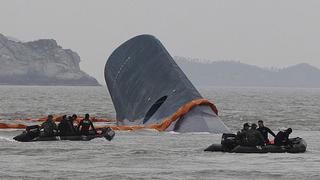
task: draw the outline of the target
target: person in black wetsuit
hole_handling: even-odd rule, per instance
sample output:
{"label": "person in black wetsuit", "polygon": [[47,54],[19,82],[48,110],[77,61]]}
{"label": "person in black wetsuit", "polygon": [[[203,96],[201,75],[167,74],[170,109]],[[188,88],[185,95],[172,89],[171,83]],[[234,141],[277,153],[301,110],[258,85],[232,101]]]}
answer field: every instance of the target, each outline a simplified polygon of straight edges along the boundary
{"label": "person in black wetsuit", "polygon": [[293,129],[289,128],[283,131],[278,132],[276,136],[275,137],[275,145],[280,146],[284,146],[291,145],[289,140],[289,136],[292,132],[292,130]]}
{"label": "person in black wetsuit", "polygon": [[62,118],[62,119],[59,125],[58,124],[59,133],[60,131],[60,136],[72,136],[76,134],[75,129],[72,122],[70,120],[71,117],[66,118],[68,117],[65,114]]}
{"label": "person in black wetsuit", "polygon": [[237,143],[241,145],[249,144],[248,143],[248,134],[247,134],[249,130],[250,126],[248,123],[244,123],[243,125],[243,129],[242,130],[237,132],[236,139]]}
{"label": "person in black wetsuit", "polygon": [[48,115],[48,117],[46,121],[41,124],[40,129],[43,129],[43,134],[41,134],[41,136],[48,137],[54,136],[58,130],[56,123],[53,121],[53,117],[52,115]]}
{"label": "person in black wetsuit", "polygon": [[92,128],[93,132],[94,135],[96,132],[96,131],[91,120],[90,121],[90,117],[89,114],[85,114],[85,118],[82,120],[80,122],[77,129],[78,129],[78,132],[82,135],[87,135],[93,134],[88,130],[90,130],[90,126]]}
{"label": "person in black wetsuit", "polygon": [[74,122],[77,121],[78,116],[75,114],[73,114],[72,117],[69,118],[70,123],[71,123],[75,133],[78,133],[77,128],[77,126],[74,126]]}
{"label": "person in black wetsuit", "polygon": [[75,123],[73,122],[77,120],[77,115],[75,114],[73,114],[72,117],[72,123]]}
{"label": "person in black wetsuit", "polygon": [[274,137],[276,136],[274,132],[267,127],[265,126],[264,125],[262,120],[259,120],[258,123],[259,128],[256,130],[260,131],[260,132],[262,135],[266,144],[270,144],[268,137],[268,133],[272,135]]}
{"label": "person in black wetsuit", "polygon": [[250,146],[261,146],[265,145],[264,137],[262,135],[256,128],[257,128],[257,126],[254,122],[251,126],[251,129],[247,131],[248,143],[245,145]]}

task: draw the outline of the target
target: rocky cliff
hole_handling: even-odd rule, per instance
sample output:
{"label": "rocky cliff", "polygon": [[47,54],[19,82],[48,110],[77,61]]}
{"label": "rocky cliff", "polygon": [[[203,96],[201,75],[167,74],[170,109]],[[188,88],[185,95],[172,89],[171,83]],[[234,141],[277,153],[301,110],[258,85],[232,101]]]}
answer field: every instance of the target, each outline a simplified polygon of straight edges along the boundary
{"label": "rocky cliff", "polygon": [[4,35],[0,34],[0,84],[19,85],[90,85],[94,86],[99,84],[97,80],[80,70],[79,64],[80,62],[80,58],[78,54],[69,49],[64,49],[58,45],[56,41],[52,39],[44,39],[31,42],[21,42],[10,40]]}

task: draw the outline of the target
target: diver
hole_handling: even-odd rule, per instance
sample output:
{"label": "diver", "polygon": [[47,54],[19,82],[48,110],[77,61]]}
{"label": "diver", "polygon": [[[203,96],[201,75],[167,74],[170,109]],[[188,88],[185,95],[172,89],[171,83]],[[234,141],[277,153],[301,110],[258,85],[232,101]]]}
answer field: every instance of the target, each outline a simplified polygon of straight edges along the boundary
{"label": "diver", "polygon": [[96,133],[96,131],[91,120],[90,121],[90,117],[89,114],[85,114],[85,118],[82,120],[80,122],[77,128],[79,133],[82,135],[88,135],[93,134],[89,132],[90,127],[91,127],[95,135]]}
{"label": "diver", "polygon": [[62,118],[62,119],[58,126],[58,129],[60,133],[60,136],[71,136],[76,134],[75,129],[72,122],[69,120],[71,117],[66,118],[68,117],[65,114]]}
{"label": "diver", "polygon": [[289,141],[289,136],[292,132],[292,130],[293,129],[289,128],[283,131],[278,132],[276,136],[275,137],[275,145],[280,146],[287,146],[287,145],[291,146],[290,139]]}
{"label": "diver", "polygon": [[262,135],[266,144],[270,144],[268,137],[268,133],[272,135],[274,137],[276,136],[274,132],[267,127],[265,126],[264,125],[262,120],[259,120],[258,122],[258,126],[259,126],[257,130],[260,131],[260,132]]}
{"label": "diver", "polygon": [[252,123],[250,131],[249,129],[247,133],[248,141],[247,146],[261,146],[265,145],[265,141],[263,136],[260,132],[260,131],[257,130],[257,125],[254,123]]}
{"label": "diver", "polygon": [[43,129],[43,134],[41,134],[41,136],[50,137],[50,136],[54,136],[58,130],[56,123],[53,121],[53,117],[52,115],[48,115],[48,117],[46,121],[41,124],[40,129]]}
{"label": "diver", "polygon": [[249,130],[250,126],[248,123],[244,123],[243,125],[243,129],[242,130],[237,132],[236,139],[237,143],[241,145],[249,144],[248,143],[248,134],[247,134]]}

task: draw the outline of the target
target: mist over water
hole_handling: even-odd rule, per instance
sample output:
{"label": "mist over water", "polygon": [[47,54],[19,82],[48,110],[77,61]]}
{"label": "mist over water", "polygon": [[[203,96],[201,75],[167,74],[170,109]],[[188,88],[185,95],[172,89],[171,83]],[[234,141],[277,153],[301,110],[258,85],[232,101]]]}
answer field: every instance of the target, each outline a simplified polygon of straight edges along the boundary
{"label": "mist over water", "polygon": [[[20,130],[0,130],[0,179],[91,179],[229,179],[320,179],[320,143],[318,139],[320,132],[319,116],[320,98],[320,89],[270,88],[228,88],[200,87],[200,92],[204,97],[214,101],[219,110],[220,118],[234,131],[239,130],[244,122],[255,122],[259,120],[264,120],[266,125],[276,132],[279,127],[293,127],[292,137],[297,136],[303,137],[308,143],[307,153],[301,154],[238,154],[203,152],[205,148],[213,143],[219,143],[221,135],[217,135],[206,133],[182,133],[167,132],[161,133],[150,130],[145,130],[133,132],[117,132],[116,137],[110,142],[99,138],[88,142],[76,142],[66,141],[21,143],[13,141],[12,137],[21,132]],[[115,119],[115,112],[110,98],[105,87],[74,87],[0,86],[0,122],[11,122],[15,119],[32,117],[36,118],[49,114],[80,114],[89,113],[93,116]]]}

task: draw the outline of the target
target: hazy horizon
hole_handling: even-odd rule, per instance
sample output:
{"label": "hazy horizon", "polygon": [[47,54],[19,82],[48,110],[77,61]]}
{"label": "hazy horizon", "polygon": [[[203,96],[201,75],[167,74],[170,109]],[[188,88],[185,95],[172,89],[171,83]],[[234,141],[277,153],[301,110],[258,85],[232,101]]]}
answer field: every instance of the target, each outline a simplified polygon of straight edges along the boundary
{"label": "hazy horizon", "polygon": [[75,0],[65,1],[59,0],[55,1],[39,0],[3,0],[0,9],[1,33],[6,36],[14,37],[23,41],[30,41],[45,38],[54,39],[64,48],[73,50],[79,54],[82,60],[80,65],[82,69],[96,78],[100,83],[104,84],[103,68],[108,57],[121,43],[139,34],[151,34],[160,39],[172,56],[180,56],[212,60],[232,60],[263,67],[284,67],[300,63],[308,63],[320,69],[320,52],[318,48],[320,40],[320,24],[318,20],[320,16],[320,1],[301,1],[291,0],[277,1],[273,0],[267,1],[255,1],[251,0],[237,1],[149,1],[145,0],[139,1],[83,1]]}

